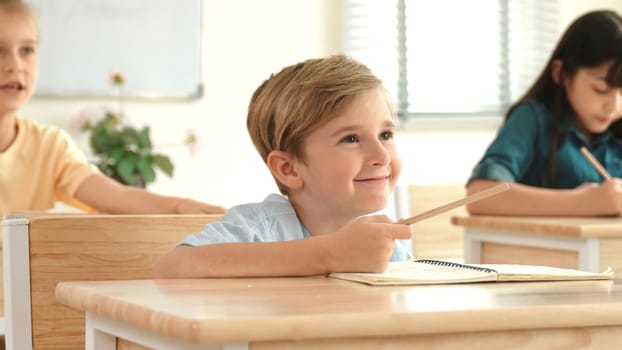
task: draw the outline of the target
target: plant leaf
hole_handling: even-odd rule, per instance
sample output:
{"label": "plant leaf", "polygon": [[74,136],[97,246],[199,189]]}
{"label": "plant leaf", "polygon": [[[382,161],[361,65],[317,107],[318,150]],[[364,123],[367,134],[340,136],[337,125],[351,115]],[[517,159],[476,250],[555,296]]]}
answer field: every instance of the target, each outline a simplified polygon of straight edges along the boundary
{"label": "plant leaf", "polygon": [[136,165],[145,183],[149,183],[154,181],[156,177],[155,170],[154,170],[149,156],[139,156],[138,160]]}
{"label": "plant leaf", "polygon": [[115,147],[113,148],[112,148],[108,151],[109,155],[113,162],[113,163],[117,163],[122,157],[124,154],[124,149],[121,147]]}
{"label": "plant leaf", "polygon": [[152,155],[151,159],[152,163],[164,172],[167,176],[171,177],[173,176],[174,166],[169,157],[161,154],[154,154],[156,155]]}
{"label": "plant leaf", "polygon": [[134,144],[139,145],[139,139],[138,132],[133,128],[129,126],[125,126],[121,131],[121,139],[123,143],[124,146],[127,147],[130,145]]}
{"label": "plant leaf", "polygon": [[137,156],[132,153],[126,153],[120,161],[115,165],[115,169],[120,178],[127,184],[132,185],[136,185],[136,179],[134,178],[134,174],[136,167]]}
{"label": "plant leaf", "polygon": [[150,130],[148,126],[145,126],[137,135],[137,142],[139,146],[140,149],[144,149],[151,150],[152,146],[150,138]]}

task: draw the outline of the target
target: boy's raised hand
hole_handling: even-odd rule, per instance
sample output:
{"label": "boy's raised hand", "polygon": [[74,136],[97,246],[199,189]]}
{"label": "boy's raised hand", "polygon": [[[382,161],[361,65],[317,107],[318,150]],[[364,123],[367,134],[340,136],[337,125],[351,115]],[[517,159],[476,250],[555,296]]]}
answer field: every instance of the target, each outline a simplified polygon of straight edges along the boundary
{"label": "boy's raised hand", "polygon": [[386,268],[393,249],[394,239],[411,239],[411,228],[407,225],[396,223],[385,215],[373,215],[360,217],[352,221],[333,234],[326,236],[328,240],[329,265],[331,272],[383,272]]}

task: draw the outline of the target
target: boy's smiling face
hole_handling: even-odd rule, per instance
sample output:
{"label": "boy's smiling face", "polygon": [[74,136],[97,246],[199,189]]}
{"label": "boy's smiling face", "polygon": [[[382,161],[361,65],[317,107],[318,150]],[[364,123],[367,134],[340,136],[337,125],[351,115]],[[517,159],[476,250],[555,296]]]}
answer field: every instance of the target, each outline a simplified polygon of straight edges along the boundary
{"label": "boy's smiling face", "polygon": [[37,58],[37,42],[38,32],[36,24],[33,18],[27,14],[17,13],[10,13],[0,9],[0,116],[15,113],[31,96],[34,91],[36,82],[38,65]]}
{"label": "boy's smiling face", "polygon": [[355,217],[384,209],[387,204],[390,193],[395,186],[401,170],[401,164],[393,139],[395,127],[386,96],[380,89],[374,89],[360,96],[341,114],[308,135],[304,144],[304,160],[296,160],[296,169],[302,180],[302,197],[311,201],[310,205],[338,217]]}

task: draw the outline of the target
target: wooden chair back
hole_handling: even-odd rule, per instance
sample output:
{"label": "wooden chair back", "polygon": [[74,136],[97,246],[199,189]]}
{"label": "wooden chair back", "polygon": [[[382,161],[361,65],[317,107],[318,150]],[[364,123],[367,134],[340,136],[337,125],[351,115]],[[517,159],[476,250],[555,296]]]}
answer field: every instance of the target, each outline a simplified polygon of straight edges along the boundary
{"label": "wooden chair back", "polygon": [[[27,230],[19,229],[19,225],[3,222],[5,279],[6,342],[9,349],[65,350],[74,349],[84,349],[84,314],[62,305],[56,301],[54,293],[56,284],[63,281],[146,279],[152,278],[152,268],[158,257],[169,251],[188,234],[199,232],[206,223],[220,220],[221,215],[85,215],[60,215],[25,217]],[[19,276],[23,273],[30,276],[22,282]],[[30,335],[24,331],[24,326],[30,328]],[[129,346],[119,346],[127,349],[135,347]]]}
{"label": "wooden chair back", "polygon": [[[463,258],[463,228],[452,225],[451,217],[457,215],[467,215],[465,207],[460,207],[419,222],[413,225],[413,253],[416,258],[440,258],[459,259]],[[467,196],[464,184],[435,184],[433,185],[412,185],[408,186],[409,196],[409,206],[413,216]]]}

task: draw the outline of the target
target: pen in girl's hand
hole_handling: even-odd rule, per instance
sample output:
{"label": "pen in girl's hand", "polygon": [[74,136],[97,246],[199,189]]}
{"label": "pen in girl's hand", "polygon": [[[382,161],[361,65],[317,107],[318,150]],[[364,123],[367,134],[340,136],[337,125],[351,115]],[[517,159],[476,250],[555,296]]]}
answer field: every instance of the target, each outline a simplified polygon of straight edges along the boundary
{"label": "pen in girl's hand", "polygon": [[605,180],[607,180],[612,179],[610,175],[606,170],[598,161],[589,151],[584,145],[580,150],[581,152],[585,157],[599,173]]}

